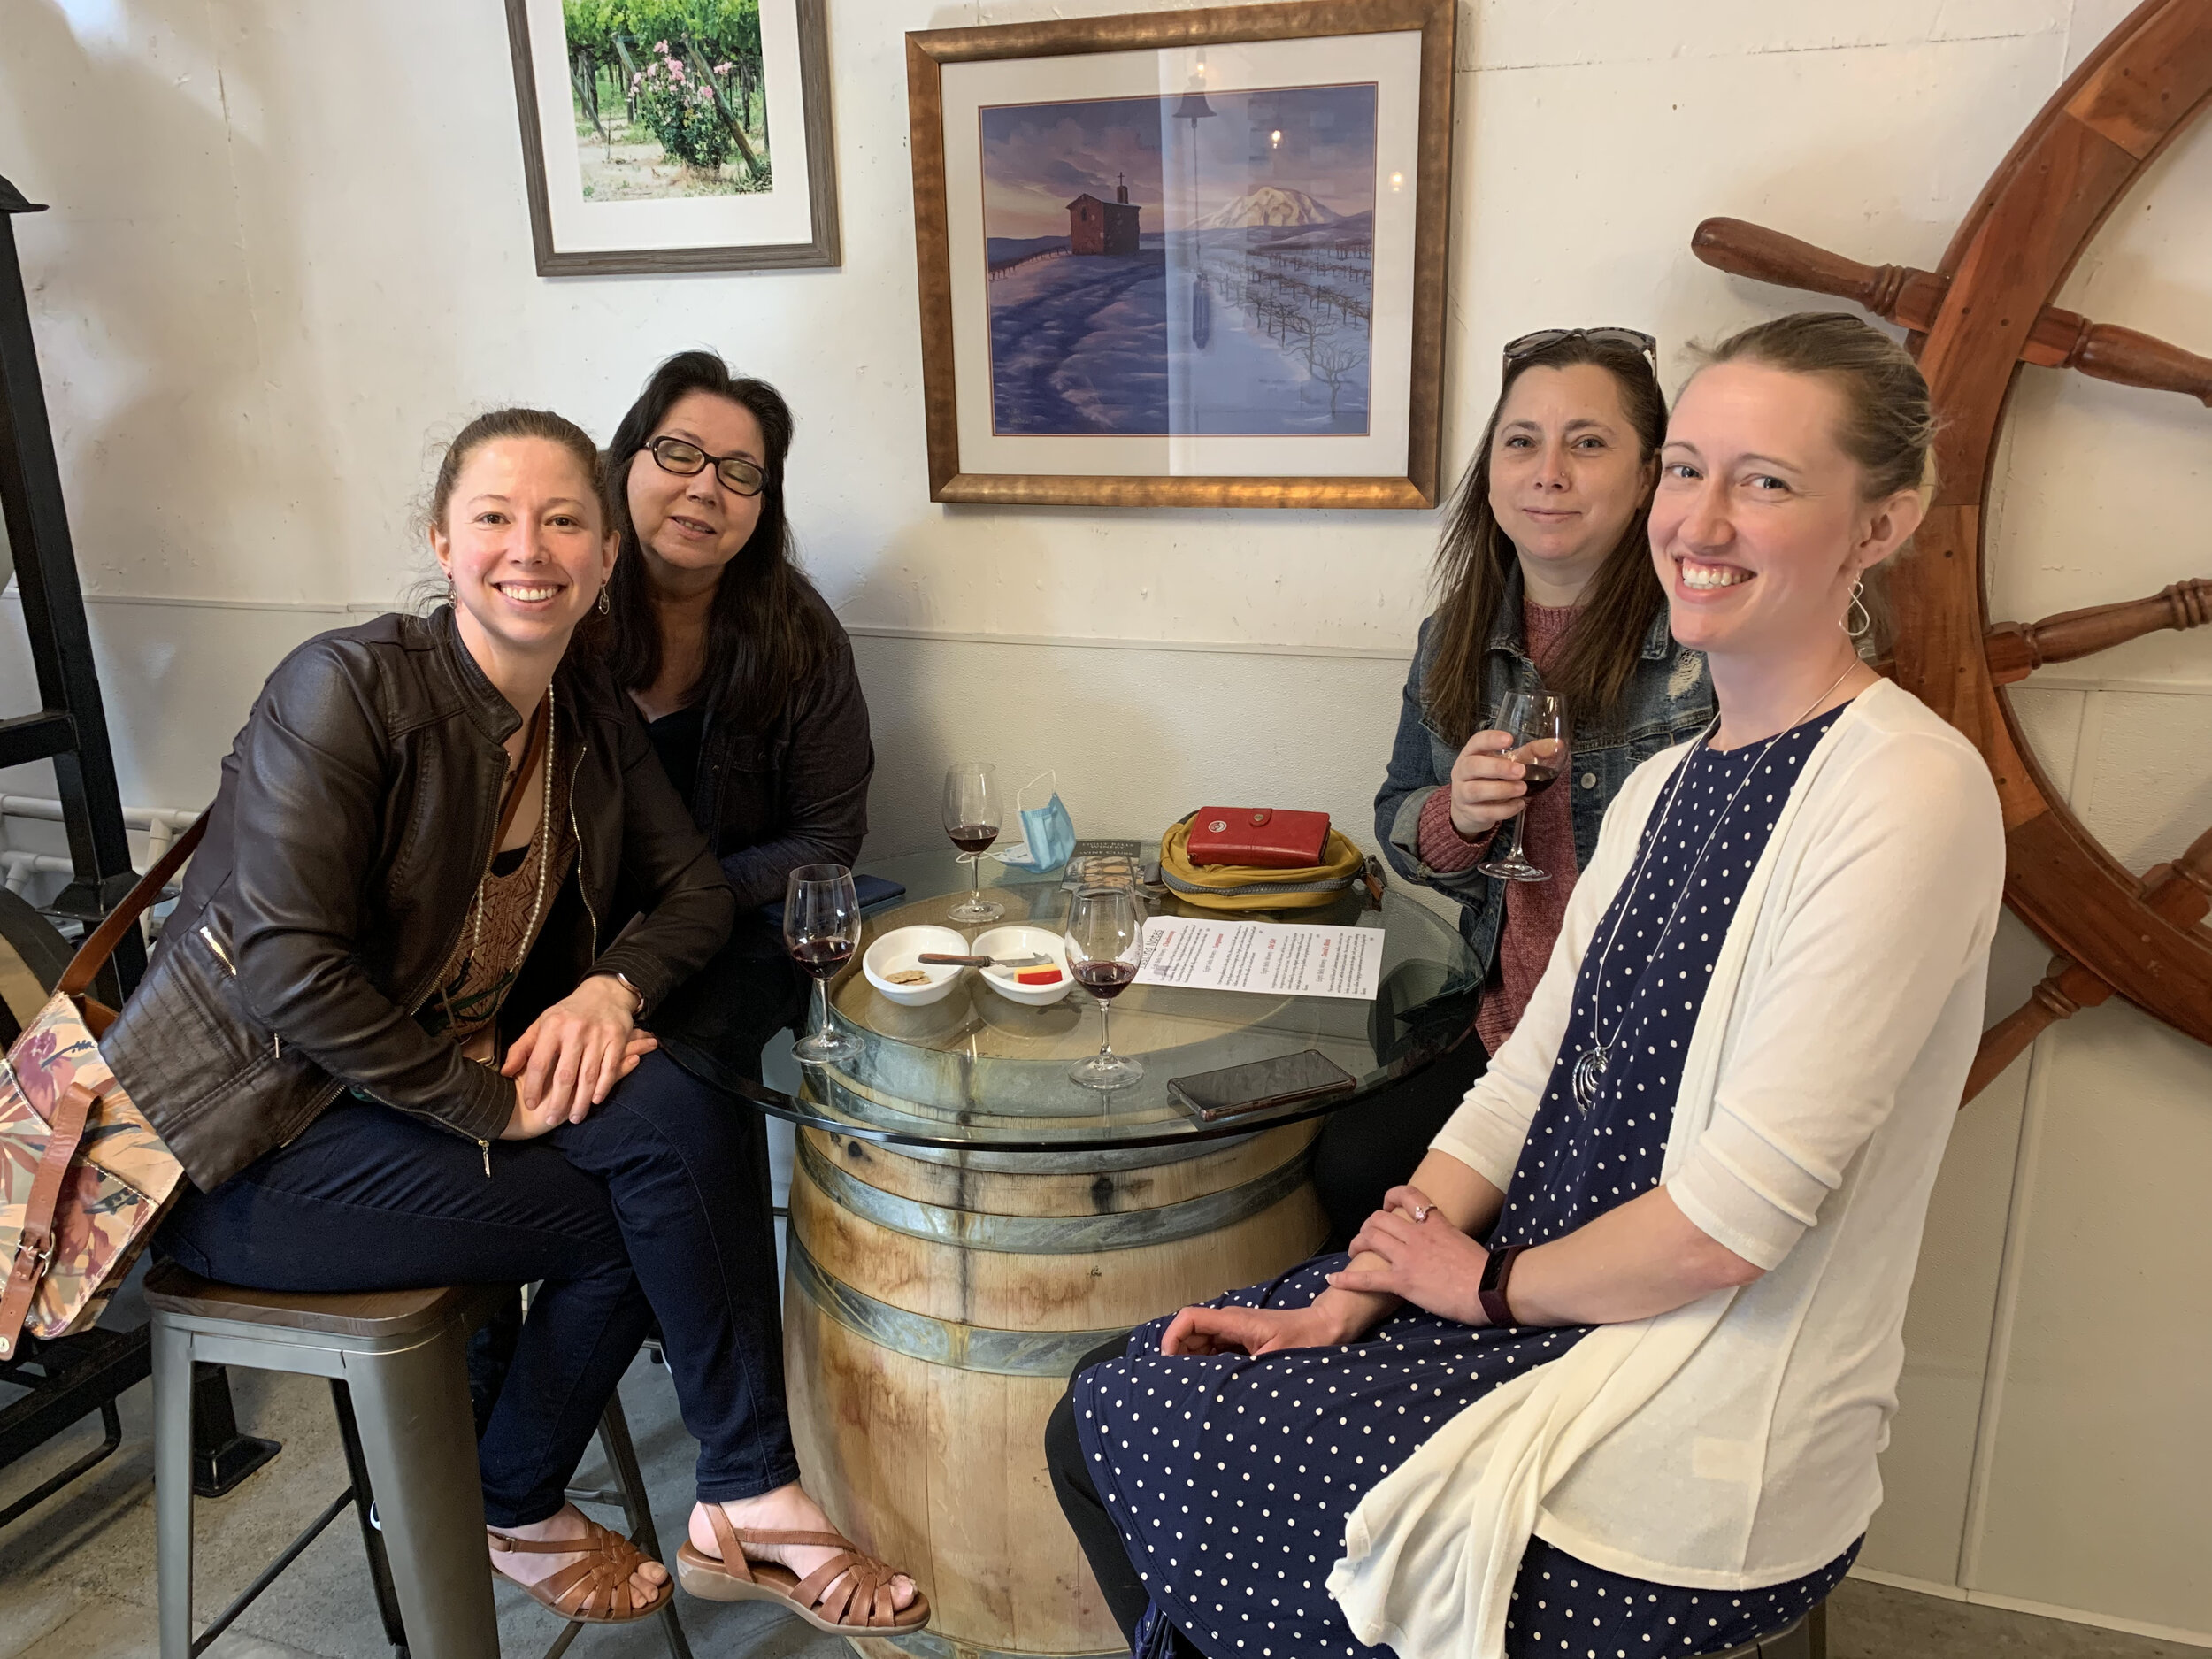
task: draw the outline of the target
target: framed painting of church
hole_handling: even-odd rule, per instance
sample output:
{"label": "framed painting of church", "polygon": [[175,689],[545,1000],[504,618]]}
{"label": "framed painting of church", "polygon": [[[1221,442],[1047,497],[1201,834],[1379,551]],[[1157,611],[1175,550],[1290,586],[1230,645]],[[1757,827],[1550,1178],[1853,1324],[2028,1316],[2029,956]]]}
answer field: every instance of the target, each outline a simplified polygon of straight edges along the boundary
{"label": "framed painting of church", "polygon": [[992,503],[1422,508],[1438,500],[1452,92],[1454,0],[1303,1],[909,33],[910,109],[931,499]]}

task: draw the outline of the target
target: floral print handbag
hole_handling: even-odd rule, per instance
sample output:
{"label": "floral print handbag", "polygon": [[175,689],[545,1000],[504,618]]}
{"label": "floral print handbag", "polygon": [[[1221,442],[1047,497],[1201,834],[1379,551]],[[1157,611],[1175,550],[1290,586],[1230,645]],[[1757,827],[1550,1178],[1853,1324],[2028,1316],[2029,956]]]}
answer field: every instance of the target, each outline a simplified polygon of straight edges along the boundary
{"label": "floral print handbag", "polygon": [[204,814],[172,847],[80,948],[44,1006],[12,1046],[0,1067],[0,1359],[14,1358],[22,1333],[49,1340],[89,1327],[148,1239],[183,1179],[180,1166],[103,1062],[96,1041],[115,1014],[85,993],[125,932],[156,899],[203,835]]}

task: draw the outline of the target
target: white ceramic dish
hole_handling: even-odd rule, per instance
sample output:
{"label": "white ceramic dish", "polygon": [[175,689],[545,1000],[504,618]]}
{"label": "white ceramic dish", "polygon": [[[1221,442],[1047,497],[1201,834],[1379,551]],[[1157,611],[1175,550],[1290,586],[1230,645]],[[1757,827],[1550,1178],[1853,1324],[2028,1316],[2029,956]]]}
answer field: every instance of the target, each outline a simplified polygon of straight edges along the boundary
{"label": "white ceramic dish", "polygon": [[980,932],[968,949],[973,954],[1011,957],[1042,953],[1063,976],[1057,984],[1032,986],[1019,984],[1014,976],[1023,970],[991,968],[976,971],[980,982],[1010,1001],[1034,1007],[1050,1006],[1065,997],[1074,983],[1067,967],[1064,941],[1060,933],[1041,927],[1026,926],[1002,926]]}
{"label": "white ceramic dish", "polygon": [[[968,970],[958,965],[922,964],[917,959],[921,953],[970,954],[971,946],[964,934],[949,927],[923,925],[896,928],[878,937],[864,951],[861,968],[867,980],[879,994],[895,1003],[910,1007],[929,1006],[949,996]],[[931,976],[926,984],[895,984],[889,981],[887,974],[917,968]]]}

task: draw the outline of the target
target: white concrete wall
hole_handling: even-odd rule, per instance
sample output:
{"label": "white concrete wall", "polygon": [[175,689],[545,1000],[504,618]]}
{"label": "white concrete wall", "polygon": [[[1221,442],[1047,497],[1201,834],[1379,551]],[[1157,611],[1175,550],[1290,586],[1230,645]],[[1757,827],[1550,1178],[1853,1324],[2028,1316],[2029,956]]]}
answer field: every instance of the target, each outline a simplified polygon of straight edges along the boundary
{"label": "white concrete wall", "polygon": [[[837,272],[541,282],[534,273],[500,8],[416,0],[10,0],[0,71],[0,171],[55,211],[18,224],[127,800],[196,805],[260,677],[290,643],[393,598],[425,564],[410,522],[435,439],[490,403],[549,403],[603,435],[660,355],[703,342],[784,386],[802,418],[790,486],[809,565],[855,632],[880,752],[872,851],[934,845],[936,780],[949,758],[991,757],[1017,782],[1049,765],[1086,830],[1149,830],[1210,795],[1325,806],[1364,840],[1437,529],[1437,515],[941,509],[926,500],[901,32],[1087,8],[831,0],[846,265]],[[1686,248],[1701,217],[1742,215],[1868,259],[1929,264],[2018,129],[2125,7],[2107,0],[1481,0],[1463,11],[1445,449],[1455,474],[1494,391],[1500,341],[1553,323],[1623,322],[1658,332],[1675,379],[1684,341],[1790,308],[1788,296],[1710,273]],[[2112,1006],[2056,1030],[1963,1118],[1939,1194],[1909,1332],[1911,1365],[1866,1569],[1893,1578],[2212,1641],[2207,1397],[2212,1055]],[[2185,403],[2033,374],[2016,400],[1995,546],[1997,613],[2030,618],[2207,573],[2208,418]],[[2039,678],[2023,696],[2047,765],[2116,856],[2140,870],[2212,823],[2212,643],[2170,636]],[[2208,349],[2212,127],[2174,153],[2078,273],[2068,303]],[[2045,953],[2016,926],[2001,946],[1992,1015],[2018,1002]],[[0,710],[29,706],[20,645],[0,649]],[[34,768],[0,787],[43,793]]]}

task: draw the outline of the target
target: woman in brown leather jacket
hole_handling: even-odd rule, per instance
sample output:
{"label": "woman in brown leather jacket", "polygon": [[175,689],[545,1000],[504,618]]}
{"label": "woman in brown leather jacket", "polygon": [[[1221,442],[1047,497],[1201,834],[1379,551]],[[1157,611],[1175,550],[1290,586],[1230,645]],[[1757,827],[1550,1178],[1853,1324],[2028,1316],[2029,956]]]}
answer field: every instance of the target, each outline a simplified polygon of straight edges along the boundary
{"label": "woman in brown leather jacket", "polygon": [[208,832],[150,969],[102,1046],[194,1183],[158,1239],[163,1250],[202,1275],[276,1291],[357,1291],[468,1282],[541,1283],[479,1445],[495,1567],[565,1617],[614,1621],[656,1612],[672,1592],[665,1569],[580,1514],[563,1494],[609,1397],[657,1315],[687,1425],[701,1443],[697,1486],[708,1535],[743,1537],[770,1565],[684,1555],[686,1581],[718,1596],[778,1598],[824,1628],[913,1627],[927,1612],[908,1580],[843,1545],[799,1487],[780,1385],[774,1259],[750,1249],[741,1107],[671,1062],[640,1023],[722,945],[736,902],[624,699],[595,662],[569,660],[570,636],[603,598],[617,555],[595,447],[573,424],[541,411],[506,410],[474,420],[449,447],[433,493],[431,537],[453,601],[427,618],[392,616],[310,640],[273,673],[227,761]]}

